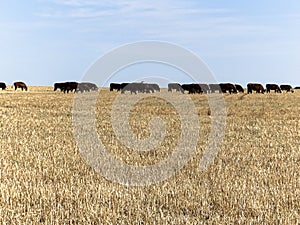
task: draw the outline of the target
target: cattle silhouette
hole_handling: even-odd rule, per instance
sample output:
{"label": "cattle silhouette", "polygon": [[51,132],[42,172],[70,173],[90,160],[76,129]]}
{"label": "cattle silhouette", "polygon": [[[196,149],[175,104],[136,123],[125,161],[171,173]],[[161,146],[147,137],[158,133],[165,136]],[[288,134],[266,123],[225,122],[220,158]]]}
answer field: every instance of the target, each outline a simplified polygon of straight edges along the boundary
{"label": "cattle silhouette", "polygon": [[138,93],[149,93],[160,92],[160,88],[158,84],[152,83],[136,82],[132,82],[134,83],[121,83],[120,85],[121,91],[121,93],[125,93],[127,91],[131,93],[131,94],[133,93],[137,94]]}
{"label": "cattle silhouette", "polygon": [[277,84],[266,84],[266,92],[269,93],[272,91],[270,90],[274,90],[275,93],[281,93],[282,92],[280,88]]}
{"label": "cattle silhouette", "polygon": [[66,93],[66,92],[68,93],[73,91],[76,92],[78,86],[78,82],[64,82],[62,83],[55,83],[54,86],[54,90],[55,92],[58,88],[59,89],[63,92]]}
{"label": "cattle silhouette", "polygon": [[206,94],[210,93],[210,89],[208,84],[204,84],[200,83],[199,85],[200,85],[202,92]]}
{"label": "cattle silhouette", "polygon": [[220,93],[222,92],[221,88],[219,84],[209,84],[210,92],[213,93],[217,92]]}
{"label": "cattle silhouette", "polygon": [[244,93],[244,90],[242,86],[238,84],[235,84],[236,90],[240,93]]}
{"label": "cattle silhouette", "polygon": [[203,92],[199,84],[198,84],[192,83],[194,84],[185,84],[181,85],[181,86],[184,91],[188,91],[188,94],[204,93]]}
{"label": "cattle silhouette", "polygon": [[293,93],[294,91],[291,85],[280,85],[280,88],[282,91],[291,92]]}
{"label": "cattle silhouette", "polygon": [[146,84],[151,87],[152,90],[153,88],[154,92],[160,92],[160,88],[158,84],[154,83],[148,83],[150,84]]}
{"label": "cattle silhouette", "polygon": [[14,87],[16,91],[18,87],[19,88],[23,91],[23,90],[27,91],[28,89],[25,83],[20,81],[18,82],[14,82],[13,87],[14,85]]}
{"label": "cattle silhouette", "polygon": [[110,83],[110,91],[116,90],[119,91],[121,90],[121,84],[117,83]]}
{"label": "cattle silhouette", "polygon": [[248,83],[247,86],[247,93],[249,94],[253,92],[254,91],[256,91],[256,93],[262,93],[262,95],[265,91],[264,87],[260,84],[258,83]]}
{"label": "cattle silhouette", "polygon": [[220,83],[219,85],[221,89],[222,93],[227,93],[227,90],[230,94],[233,93],[237,93],[237,89],[236,89],[235,85],[234,85],[230,83]]}
{"label": "cattle silhouette", "polygon": [[169,83],[168,86],[168,92],[172,92],[174,90],[179,92],[184,93],[184,91],[179,83]]}
{"label": "cattle silhouette", "polygon": [[0,82],[0,88],[3,90],[7,89],[6,88],[6,84],[4,82]]}
{"label": "cattle silhouette", "polygon": [[61,83],[54,83],[54,91],[57,91],[55,90],[60,89],[61,91],[65,91],[66,90],[66,86],[65,82]]}
{"label": "cattle silhouette", "polygon": [[128,83],[121,83],[120,85],[121,93],[125,93],[126,90],[127,92],[126,87],[128,85],[130,84]]}
{"label": "cattle silhouette", "polygon": [[77,87],[76,92],[80,92],[82,93],[84,92],[97,91],[98,89],[97,85],[93,83],[87,82],[83,82],[79,83]]}

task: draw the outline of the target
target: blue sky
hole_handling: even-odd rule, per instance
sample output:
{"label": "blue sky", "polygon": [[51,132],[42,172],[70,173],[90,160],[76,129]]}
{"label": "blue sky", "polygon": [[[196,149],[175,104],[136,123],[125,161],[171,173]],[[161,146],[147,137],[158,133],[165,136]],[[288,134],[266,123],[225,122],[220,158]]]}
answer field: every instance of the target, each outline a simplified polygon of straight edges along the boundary
{"label": "blue sky", "polygon": [[[239,1],[223,0],[207,1],[185,0],[167,0],[156,2],[148,0],[32,0],[23,1],[12,0],[2,1],[0,9],[0,80],[10,84],[17,80],[22,80],[31,85],[53,85],[55,81],[80,80],[90,65],[103,55],[112,49],[130,42],[149,40],[156,40],[165,41],[177,44],[190,50],[200,57],[210,68],[218,82],[228,82],[239,83],[244,86],[248,82],[273,83],[289,83],[293,85],[300,85],[300,2],[295,0],[279,1],[264,0],[255,2],[243,0]],[[136,74],[159,76],[159,71],[172,74],[175,70],[157,66],[151,75],[148,67],[136,67]],[[132,69],[129,73],[125,73],[115,77],[115,82],[136,79]],[[185,81],[183,77],[180,82]]]}

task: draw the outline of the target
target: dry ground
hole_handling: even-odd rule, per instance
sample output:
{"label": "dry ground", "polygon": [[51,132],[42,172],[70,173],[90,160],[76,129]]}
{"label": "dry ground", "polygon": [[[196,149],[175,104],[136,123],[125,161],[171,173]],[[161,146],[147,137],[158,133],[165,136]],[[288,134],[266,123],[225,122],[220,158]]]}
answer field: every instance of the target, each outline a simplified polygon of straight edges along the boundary
{"label": "dry ground", "polygon": [[[191,96],[198,110],[201,126],[201,133],[196,154],[192,160],[173,177],[160,183],[142,187],[128,187],[107,180],[96,173],[82,158],[73,135],[72,118],[72,107],[74,94],[65,94],[52,91],[52,87],[29,87],[30,91],[26,92],[8,90],[0,92],[0,219],[0,224],[231,224],[300,224],[300,93],[237,95],[226,95],[227,113],[226,134],[219,153],[213,164],[206,171],[200,172],[198,166],[208,138],[211,120],[206,99],[203,95]],[[137,152],[127,149],[116,139],[110,123],[111,104],[118,93],[103,90],[98,103],[97,124],[98,132],[108,150],[117,157],[131,165],[147,165],[155,163],[168,156],[176,146],[180,131],[180,121],[174,108],[165,101],[146,98],[132,109],[130,122],[133,131],[142,138],[150,134],[147,128],[149,119],[156,115],[166,120],[168,127],[166,137],[161,146],[153,152]]]}

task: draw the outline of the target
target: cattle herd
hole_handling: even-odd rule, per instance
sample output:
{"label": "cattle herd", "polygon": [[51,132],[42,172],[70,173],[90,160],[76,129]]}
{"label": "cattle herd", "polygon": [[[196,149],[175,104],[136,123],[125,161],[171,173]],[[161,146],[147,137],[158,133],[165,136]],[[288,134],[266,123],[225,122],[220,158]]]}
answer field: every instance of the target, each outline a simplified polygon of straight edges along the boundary
{"label": "cattle herd", "polygon": [[[194,83],[190,84],[168,83],[168,92],[175,92],[192,94],[196,94],[223,93],[244,93],[244,89],[241,85],[237,84],[228,83],[210,84],[198,84]],[[136,82],[131,83],[110,83],[110,91],[119,91],[123,94],[127,92],[132,94],[143,93],[149,93],[160,92],[160,88],[158,84],[152,83]],[[97,91],[98,89],[97,85],[93,83],[87,82],[63,82],[59,83],[54,83],[54,91],[59,90],[64,93],[75,92],[80,92],[80,93],[93,91]],[[265,89],[262,84],[256,83],[247,83],[247,94],[256,93],[269,93],[273,90],[275,93],[290,92],[294,92],[294,89],[300,89],[300,87],[296,87],[294,88],[290,85],[285,84],[281,85],[273,84],[266,84]],[[13,87],[15,91],[19,88],[26,91],[28,90],[27,85],[23,82],[14,82]],[[0,89],[5,90],[7,87],[4,82],[0,82]]]}
{"label": "cattle herd", "polygon": [[[215,92],[222,93],[244,93],[244,89],[241,85],[237,84],[226,83],[212,84],[198,84],[194,83],[190,84],[168,83],[168,92],[176,92],[192,94],[202,94],[217,93]],[[140,82],[140,83],[134,82],[136,83],[110,83],[110,91],[115,91],[113,90],[119,91],[122,93],[128,92],[137,94],[138,92],[143,93],[152,93],[160,90],[158,84]],[[263,85],[256,83],[247,83],[247,93],[249,94],[254,92],[259,93],[266,93],[264,92],[270,93],[272,90],[276,93],[282,93],[283,91],[290,92],[294,92],[294,89],[300,89],[300,87],[296,87],[294,88],[290,85],[285,84],[280,86],[276,84],[266,84],[266,88],[263,87]]]}
{"label": "cattle herd", "polygon": [[[54,91],[58,90],[57,89],[61,90],[61,92],[68,93],[73,91],[76,92],[84,92],[97,91],[98,89],[97,85],[89,82],[80,82],[82,83],[74,82],[63,82],[61,83],[55,83],[54,86]],[[17,90],[19,87],[23,92],[23,90],[27,91],[28,89],[27,85],[23,82],[14,82],[13,86],[14,90]],[[0,82],[0,89],[4,90],[8,87],[7,86],[4,82]]]}
{"label": "cattle herd", "polygon": [[98,89],[97,85],[93,83],[87,82],[77,83],[79,82],[64,82],[60,83],[55,83],[54,86],[54,91],[55,91],[60,88],[61,92],[68,93],[73,91],[76,92],[84,92],[97,91]]}

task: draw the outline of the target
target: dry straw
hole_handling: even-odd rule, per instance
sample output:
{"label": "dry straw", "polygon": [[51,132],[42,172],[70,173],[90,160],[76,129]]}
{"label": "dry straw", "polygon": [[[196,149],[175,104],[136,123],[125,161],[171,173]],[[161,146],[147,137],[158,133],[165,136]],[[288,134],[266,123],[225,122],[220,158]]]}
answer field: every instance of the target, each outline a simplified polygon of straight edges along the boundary
{"label": "dry straw", "polygon": [[[237,95],[226,95],[227,115],[225,138],[215,161],[206,171],[199,171],[198,166],[209,136],[211,117],[208,113],[208,103],[203,95],[192,96],[199,115],[201,132],[196,154],[190,162],[172,178],[158,184],[144,187],[128,187],[113,183],[98,175],[82,158],[73,137],[72,113],[73,94],[53,93],[50,87],[29,87],[29,92],[0,91],[0,109],[1,113],[0,128],[0,181],[0,224],[7,224],[300,224],[300,147],[300,124],[299,120],[300,102],[300,93],[268,94],[263,95],[259,94],[246,95],[241,98]],[[169,155],[176,145],[180,132],[180,121],[176,112],[170,104],[150,98],[142,101],[132,109],[130,124],[133,132],[141,138],[149,136],[148,123],[153,116],[158,115],[166,121],[167,133],[161,146],[154,151],[138,152],[128,149],[117,140],[112,128],[110,115],[111,105],[117,93],[103,91],[97,104],[97,125],[98,133],[110,153],[127,163],[133,165],[148,165],[158,162]]]}

